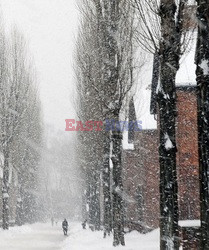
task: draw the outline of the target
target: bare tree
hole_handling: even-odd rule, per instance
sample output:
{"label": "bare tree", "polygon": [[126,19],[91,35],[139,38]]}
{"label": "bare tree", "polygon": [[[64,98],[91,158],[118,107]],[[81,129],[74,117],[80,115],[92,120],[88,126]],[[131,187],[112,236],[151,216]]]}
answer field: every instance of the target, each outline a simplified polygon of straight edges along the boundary
{"label": "bare tree", "polygon": [[[100,60],[98,54],[99,51],[98,46],[98,37],[92,34],[97,34],[97,27],[94,9],[89,7],[93,7],[92,2],[88,1],[83,3],[80,7],[85,9],[82,10],[83,18],[81,25],[77,46],[77,53],[76,57],[77,59],[76,70],[78,94],[78,100],[79,106],[77,107],[78,113],[78,118],[84,123],[87,121],[98,121],[102,120],[101,105],[100,101],[101,97],[97,92],[98,88],[100,88],[100,84],[101,80],[99,78],[100,71],[98,65]],[[100,229],[100,179],[101,157],[102,146],[99,143],[103,136],[101,132],[95,131],[86,131],[84,132],[80,131],[78,136],[80,143],[79,151],[83,151],[80,163],[83,169],[86,182],[85,192],[86,196],[85,202],[88,208],[88,221],[92,228],[93,229]],[[95,124],[91,124],[92,128]]]}
{"label": "bare tree", "polygon": [[[186,36],[183,25],[184,24],[183,19],[184,11],[187,1],[162,0],[160,1],[155,0],[149,1],[146,0],[142,1],[134,0],[133,2],[134,6],[138,11],[140,29],[138,34],[139,36],[138,40],[140,45],[146,49],[146,50],[155,54],[155,59],[160,63],[154,64],[159,66],[159,74],[157,69],[154,70],[158,73],[154,80],[159,81],[157,88],[152,91],[156,91],[156,101],[158,104],[158,109],[160,128],[160,143],[159,147],[160,175],[160,209],[161,217],[160,221],[161,241],[161,249],[179,249],[178,230],[178,202],[177,195],[178,191],[177,184],[176,159],[176,140],[175,136],[176,114],[176,99],[175,80],[177,71],[179,68],[179,63],[182,52],[182,42]],[[151,110],[157,110],[152,108],[151,108]]]}

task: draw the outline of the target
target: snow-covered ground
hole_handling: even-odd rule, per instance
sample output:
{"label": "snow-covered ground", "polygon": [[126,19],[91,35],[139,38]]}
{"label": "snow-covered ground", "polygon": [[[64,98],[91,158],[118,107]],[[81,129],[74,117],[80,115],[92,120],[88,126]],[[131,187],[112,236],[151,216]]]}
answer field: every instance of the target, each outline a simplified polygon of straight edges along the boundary
{"label": "snow-covered ground", "polygon": [[114,250],[112,249],[121,250],[158,250],[159,248],[159,230],[156,230],[146,235],[139,234],[138,232],[134,232],[126,234],[125,239],[126,243],[125,247],[121,246],[117,247],[116,248],[112,246],[112,237],[109,237],[105,239],[103,239],[103,235],[102,231],[100,232],[93,232],[88,229],[86,230],[81,230],[81,226],[78,224],[73,224],[69,233],[69,237],[66,240],[63,245],[63,249],[61,250]]}
{"label": "snow-covered ground", "polygon": [[103,239],[102,231],[100,232],[93,232],[88,229],[86,230],[81,229],[80,223],[70,223],[70,228],[68,237],[64,236],[60,227],[61,223],[57,226],[52,227],[50,224],[37,224],[12,228],[8,231],[0,230],[0,250],[111,250],[115,249],[120,250],[124,249],[129,250],[159,250],[159,230],[156,230],[146,235],[142,235],[137,232],[127,233],[125,238],[126,242],[126,246],[122,248],[122,246],[115,248],[112,245],[112,237],[108,237],[107,239]]}
{"label": "snow-covered ground", "polygon": [[49,225],[51,224],[34,224],[36,225],[31,225],[19,227],[10,228],[10,230],[9,231],[5,231],[1,230],[0,233],[0,250],[60,250],[62,249],[62,245],[65,238],[60,228],[61,227],[53,227]]}

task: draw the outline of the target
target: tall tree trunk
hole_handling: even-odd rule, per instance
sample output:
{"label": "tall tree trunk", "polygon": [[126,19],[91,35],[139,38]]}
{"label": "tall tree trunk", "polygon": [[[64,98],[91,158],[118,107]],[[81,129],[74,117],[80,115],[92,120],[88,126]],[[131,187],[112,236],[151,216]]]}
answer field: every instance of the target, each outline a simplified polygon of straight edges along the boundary
{"label": "tall tree trunk", "polygon": [[111,178],[110,167],[110,131],[105,131],[104,140],[104,153],[103,172],[103,185],[104,205],[104,239],[108,233],[109,236],[110,234],[110,233],[112,230],[112,209],[111,192],[110,187],[111,183],[110,182]]}
{"label": "tall tree trunk", "polygon": [[113,130],[112,132],[113,152],[112,156],[113,168],[113,193],[112,191],[113,199],[113,226],[114,234],[113,245],[116,246],[120,244],[125,246],[124,233],[124,215],[123,200],[122,195],[123,191],[122,176],[122,166],[121,162],[122,146],[122,132]]}
{"label": "tall tree trunk", "polygon": [[21,195],[19,192],[17,199],[16,212],[16,218],[15,222],[18,226],[22,226],[23,224],[23,205]]}
{"label": "tall tree trunk", "polygon": [[199,136],[198,140],[199,144],[199,155],[200,177],[200,193],[201,215],[201,249],[209,249],[209,1],[207,0],[197,0],[198,6],[197,10],[198,24],[198,34],[197,43],[196,62],[197,66],[196,73],[197,79],[198,101],[198,128]]}
{"label": "tall tree trunk", "polygon": [[9,155],[7,147],[6,146],[4,152],[3,150],[4,155],[4,159],[3,174],[2,192],[3,198],[3,224],[2,226],[4,230],[8,230],[9,228]]}
{"label": "tall tree trunk", "polygon": [[98,170],[95,172],[94,179],[94,197],[93,195],[94,200],[92,204],[93,204],[94,208],[94,220],[95,230],[100,230],[101,223],[100,212],[100,173]]}
{"label": "tall tree trunk", "polygon": [[92,211],[91,200],[91,180],[90,175],[88,171],[86,171],[86,181],[87,179],[86,186],[86,202],[87,208],[86,208],[88,216],[88,221],[90,226],[91,226],[93,222],[92,221],[92,213],[91,209]]}
{"label": "tall tree trunk", "polygon": [[[171,97],[169,100],[164,98],[163,95],[159,95],[158,103],[159,107],[160,125],[160,143],[159,147],[160,165],[160,207],[161,217],[160,221],[161,237],[161,241],[160,243],[161,249],[178,249],[178,211],[177,188],[176,159],[175,132],[175,99]],[[166,77],[164,76],[161,78],[162,84],[171,84],[175,79],[170,75]],[[167,92],[171,96],[175,95],[175,86],[172,87],[174,88]],[[169,68],[162,64],[162,71],[166,70],[168,73]]]}
{"label": "tall tree trunk", "polygon": [[176,98],[175,81],[176,73],[179,67],[181,34],[183,19],[182,13],[183,12],[185,1],[180,1],[178,11],[174,0],[161,0],[160,10],[161,26],[161,34],[162,38],[160,42],[160,82],[157,90],[158,92],[158,102],[160,125],[160,143],[159,147],[160,167],[160,213],[161,211],[160,228],[161,235],[160,246],[161,250],[179,249],[178,217],[178,199],[177,195],[178,191],[177,184],[176,157],[176,140],[175,136],[176,114]]}
{"label": "tall tree trunk", "polygon": [[88,184],[87,199],[87,203],[89,207],[89,222],[92,227],[92,230],[100,230],[100,198],[99,200],[100,194],[99,187],[100,187],[99,183],[99,179],[95,170],[94,171],[90,171],[90,173],[88,173]]}

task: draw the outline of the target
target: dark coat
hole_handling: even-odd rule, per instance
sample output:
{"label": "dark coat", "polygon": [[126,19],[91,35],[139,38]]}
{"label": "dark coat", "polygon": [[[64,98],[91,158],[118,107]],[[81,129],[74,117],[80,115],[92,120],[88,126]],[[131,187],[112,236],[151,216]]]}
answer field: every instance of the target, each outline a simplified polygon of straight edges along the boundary
{"label": "dark coat", "polygon": [[62,223],[62,228],[64,229],[68,229],[68,224],[67,220],[64,220]]}

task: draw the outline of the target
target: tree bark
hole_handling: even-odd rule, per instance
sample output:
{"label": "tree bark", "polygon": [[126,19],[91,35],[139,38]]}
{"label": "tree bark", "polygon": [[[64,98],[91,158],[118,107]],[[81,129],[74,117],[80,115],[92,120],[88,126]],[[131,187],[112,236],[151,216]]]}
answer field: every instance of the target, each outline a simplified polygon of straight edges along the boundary
{"label": "tree bark", "polygon": [[110,187],[111,183],[110,182],[111,178],[110,161],[110,131],[105,131],[104,142],[104,153],[103,172],[103,185],[104,205],[104,239],[108,233],[109,236],[110,234],[110,233],[112,230],[112,207],[111,192]]}
{"label": "tree bark", "polygon": [[[159,147],[160,167],[160,209],[161,215],[160,222],[161,236],[161,240],[160,245],[161,249],[178,249],[178,217],[177,182],[176,163],[175,128],[175,99],[171,97],[169,100],[165,99],[163,95],[159,95],[158,104],[159,108],[160,128],[160,143]],[[170,76],[171,77],[161,77],[162,85],[171,84],[176,79]],[[164,146],[168,139],[172,142],[172,147],[168,149]],[[175,95],[175,85],[174,88],[167,92],[171,96]],[[169,68],[162,64],[161,69],[163,71],[169,71]]]}
{"label": "tree bark", "polygon": [[160,79],[157,91],[158,91],[158,102],[160,126],[159,156],[160,168],[160,211],[161,215],[160,222],[160,231],[161,235],[160,239],[160,249],[163,250],[179,249],[178,215],[178,189],[177,182],[176,159],[176,138],[175,134],[176,118],[176,96],[175,81],[176,73],[179,68],[180,53],[183,16],[182,16],[184,5],[184,1],[180,1],[178,13],[177,11],[177,7],[174,0],[161,0],[160,8],[161,28],[161,36],[159,56],[160,60]]}
{"label": "tree bark", "polygon": [[3,176],[2,190],[3,200],[3,224],[2,226],[4,230],[8,230],[9,228],[9,155],[7,147],[5,147],[4,154],[4,159]]}
{"label": "tree bark", "polygon": [[200,249],[209,249],[209,70],[208,72],[209,66],[209,0],[197,0],[198,8],[197,6],[198,28],[197,48],[196,55],[196,62],[197,66],[196,70],[197,84],[198,106],[198,139],[199,155],[200,177],[200,194],[201,216],[201,245]]}
{"label": "tree bark", "polygon": [[88,174],[88,184],[87,199],[87,203],[89,207],[89,223],[92,227],[92,230],[100,230],[100,199],[99,201],[100,194],[99,190],[100,184],[99,186],[98,178],[96,172],[92,170]]}
{"label": "tree bark", "polygon": [[116,246],[120,244],[125,246],[124,233],[124,215],[123,200],[122,195],[123,191],[122,176],[122,166],[121,162],[122,144],[122,133],[119,131],[114,131],[113,129],[112,133],[113,151],[112,159],[113,165],[113,193],[112,191],[113,199],[113,226],[114,234],[113,245]]}

